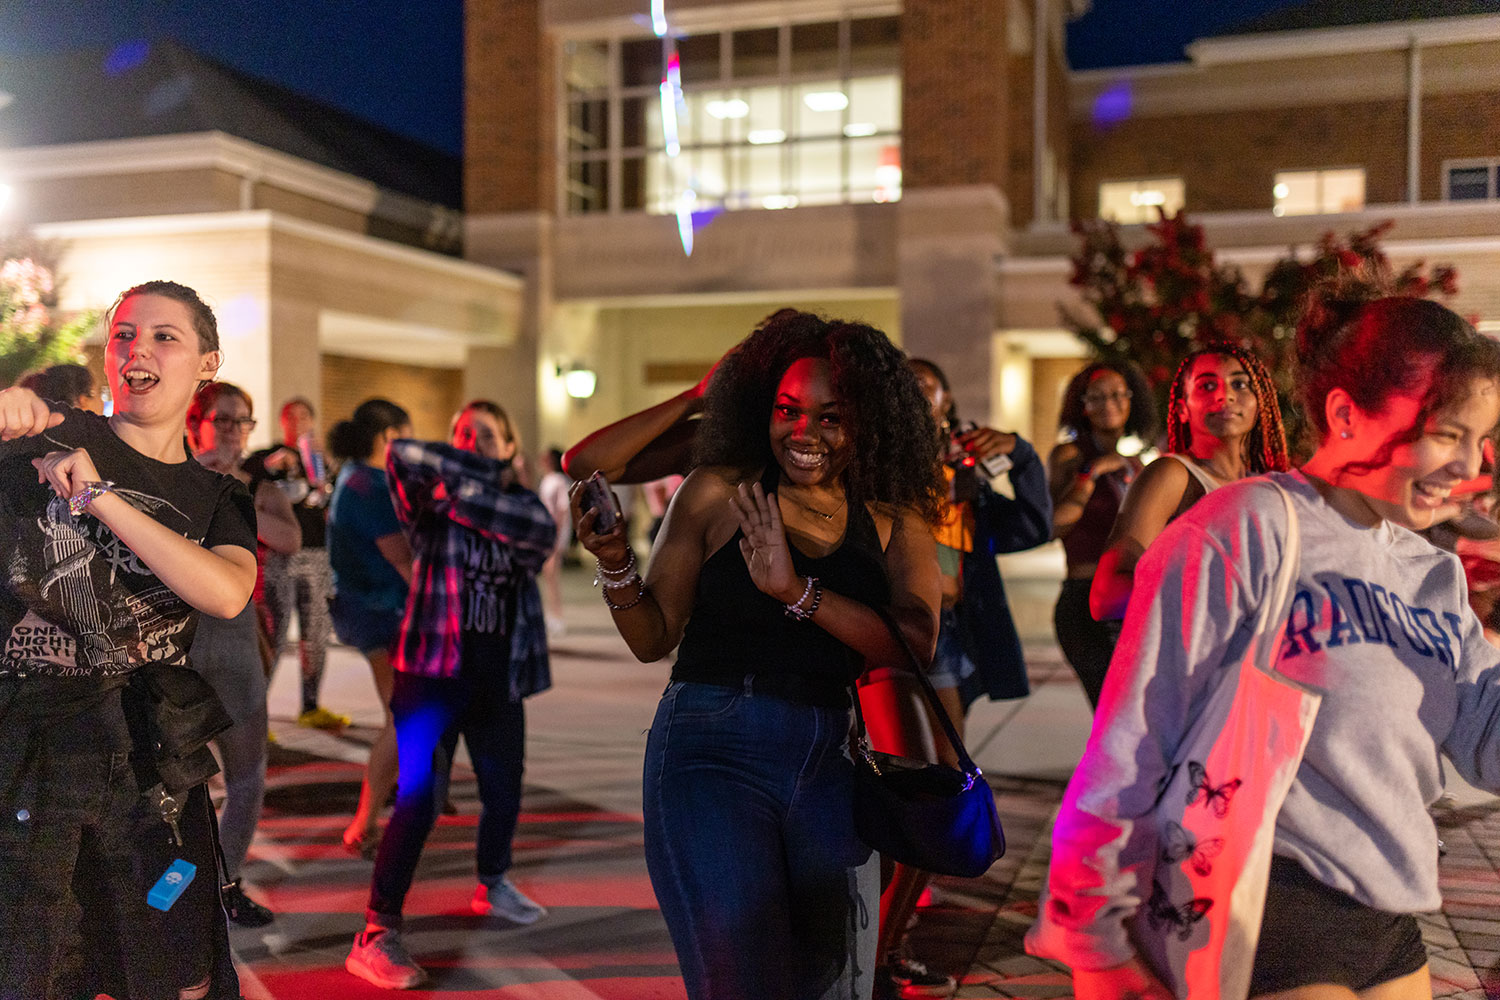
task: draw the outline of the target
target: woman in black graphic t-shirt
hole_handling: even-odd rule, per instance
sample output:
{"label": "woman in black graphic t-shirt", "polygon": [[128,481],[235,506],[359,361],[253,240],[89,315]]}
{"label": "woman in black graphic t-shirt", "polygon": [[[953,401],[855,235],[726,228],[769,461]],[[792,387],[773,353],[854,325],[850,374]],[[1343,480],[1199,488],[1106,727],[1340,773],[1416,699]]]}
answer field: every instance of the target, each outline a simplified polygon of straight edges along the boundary
{"label": "woman in black graphic t-shirt", "polygon": [[[151,661],[184,666],[199,611],[228,619],[249,601],[255,573],[253,507],[242,483],[199,467],[183,450],[183,420],[195,389],[217,371],[221,360],[214,316],[193,290],[171,282],[151,282],[125,291],[111,313],[105,366],[117,410],[108,418],[72,409],[56,413],[27,389],[0,391],[0,665],[0,795],[0,998],[72,997],[106,992],[117,998],[239,996],[224,940],[208,823],[199,786],[178,822],[183,844],[141,793],[156,777],[137,770],[150,756],[131,737],[121,696],[132,672]],[[148,905],[148,894],[176,857],[198,864],[198,873],[166,912]],[[82,905],[82,926],[73,928],[75,897]],[[81,954],[65,954],[65,945],[82,940]]]}

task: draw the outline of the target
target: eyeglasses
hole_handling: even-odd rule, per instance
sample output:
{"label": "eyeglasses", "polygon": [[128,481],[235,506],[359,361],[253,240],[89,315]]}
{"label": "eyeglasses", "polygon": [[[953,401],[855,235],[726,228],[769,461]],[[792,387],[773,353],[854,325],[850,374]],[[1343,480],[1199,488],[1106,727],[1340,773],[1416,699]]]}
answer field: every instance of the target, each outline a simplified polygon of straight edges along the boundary
{"label": "eyeglasses", "polygon": [[1109,402],[1125,403],[1130,401],[1133,394],[1128,390],[1120,390],[1109,393],[1087,393],[1083,396],[1083,400],[1086,405],[1102,405]]}
{"label": "eyeglasses", "polygon": [[247,433],[253,430],[258,422],[253,418],[214,417],[210,422],[220,431],[231,431],[237,428]]}

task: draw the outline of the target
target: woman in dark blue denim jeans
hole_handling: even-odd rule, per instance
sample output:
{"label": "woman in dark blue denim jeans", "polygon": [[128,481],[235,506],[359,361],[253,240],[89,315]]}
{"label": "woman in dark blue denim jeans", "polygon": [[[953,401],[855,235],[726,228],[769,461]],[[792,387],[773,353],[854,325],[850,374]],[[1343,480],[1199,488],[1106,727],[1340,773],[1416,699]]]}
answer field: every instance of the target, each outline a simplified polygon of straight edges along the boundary
{"label": "woman in dark blue denim jeans", "polygon": [[681,648],[647,743],[644,780],[646,855],[652,882],[675,945],[689,997],[699,1000],[858,998],[869,996],[877,925],[877,871],[852,825],[853,766],[848,751],[852,683],[868,667],[900,666],[906,657],[873,608],[888,606],[916,649],[932,651],[940,590],[931,524],[938,514],[940,477],[935,432],[924,398],[900,351],[877,329],[785,310],[768,319],[714,374],[697,437],[697,465],[672,500],[643,581],[621,525],[596,533],[598,512],[574,489],[573,511],[579,539],[598,558],[600,583],[616,624],[635,656],[648,663]]}

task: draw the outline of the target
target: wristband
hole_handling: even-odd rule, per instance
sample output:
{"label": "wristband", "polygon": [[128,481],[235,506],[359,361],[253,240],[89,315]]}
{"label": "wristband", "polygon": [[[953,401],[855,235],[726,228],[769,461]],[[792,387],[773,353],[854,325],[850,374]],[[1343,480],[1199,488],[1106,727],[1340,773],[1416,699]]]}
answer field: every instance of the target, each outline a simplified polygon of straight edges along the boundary
{"label": "wristband", "polygon": [[93,481],[85,482],[81,490],[68,500],[69,511],[75,518],[84,513],[91,503],[107,493],[113,492],[115,485],[113,481]]}

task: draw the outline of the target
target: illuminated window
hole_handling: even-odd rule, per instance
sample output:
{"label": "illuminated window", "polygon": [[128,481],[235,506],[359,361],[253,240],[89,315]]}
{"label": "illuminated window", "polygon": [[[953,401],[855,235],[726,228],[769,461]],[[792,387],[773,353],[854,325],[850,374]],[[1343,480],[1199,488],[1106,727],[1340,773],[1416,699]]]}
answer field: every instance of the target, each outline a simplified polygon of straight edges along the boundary
{"label": "illuminated window", "polygon": [[1443,161],[1443,200],[1493,200],[1500,196],[1500,158],[1494,159],[1472,159]]}
{"label": "illuminated window", "polygon": [[1278,216],[1337,213],[1359,211],[1365,207],[1365,172],[1363,168],[1341,168],[1304,171],[1288,171],[1275,173],[1273,188],[1273,214]]}
{"label": "illuminated window", "polygon": [[1126,224],[1156,222],[1161,215],[1171,215],[1181,211],[1185,200],[1185,186],[1182,178],[1152,178],[1139,180],[1102,182],[1099,189],[1099,217]]}
{"label": "illuminated window", "polygon": [[691,186],[699,209],[787,208],[802,205],[897,200],[901,193],[899,16],[769,26],[692,35],[677,39],[684,101],[676,110],[680,155],[670,158],[664,146],[661,100],[662,42],[654,37],[565,42],[561,49],[564,86],[560,116],[567,142],[561,201],[569,213],[637,211],[672,214],[684,189]]}

